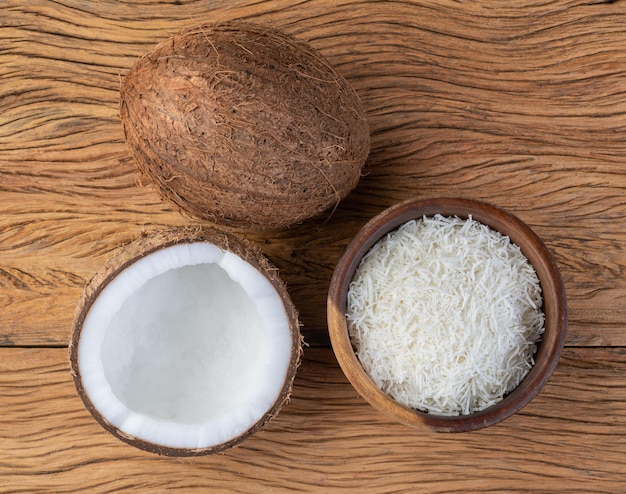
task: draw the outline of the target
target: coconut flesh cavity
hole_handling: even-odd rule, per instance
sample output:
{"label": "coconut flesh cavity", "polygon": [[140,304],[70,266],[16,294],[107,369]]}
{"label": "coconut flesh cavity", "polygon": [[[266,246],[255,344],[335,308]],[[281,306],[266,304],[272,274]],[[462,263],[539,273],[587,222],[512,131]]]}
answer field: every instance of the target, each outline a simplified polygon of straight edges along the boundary
{"label": "coconut flesh cavity", "polygon": [[79,393],[94,416],[109,430],[122,439],[138,447],[163,454],[182,456],[211,453],[239,443],[275,415],[288,396],[299,357],[299,333],[294,308],[281,292],[284,287],[264,271],[263,265],[249,262],[239,255],[213,243],[190,240],[158,248],[104,277],[107,281],[101,284],[97,275],[79,311],[71,351],[72,366]]}

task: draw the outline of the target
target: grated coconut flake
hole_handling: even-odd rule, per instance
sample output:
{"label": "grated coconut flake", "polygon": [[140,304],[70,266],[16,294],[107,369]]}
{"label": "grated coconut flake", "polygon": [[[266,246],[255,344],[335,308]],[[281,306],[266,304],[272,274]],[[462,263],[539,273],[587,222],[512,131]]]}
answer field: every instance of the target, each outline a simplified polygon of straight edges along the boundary
{"label": "grated coconut flake", "polygon": [[398,402],[415,409],[442,415],[470,414],[495,404],[520,383],[534,363],[533,356],[544,329],[541,288],[536,272],[518,247],[506,236],[471,218],[465,219],[437,215],[407,222],[377,242],[363,258],[350,285],[347,306],[347,319],[350,336],[359,360],[376,385]]}

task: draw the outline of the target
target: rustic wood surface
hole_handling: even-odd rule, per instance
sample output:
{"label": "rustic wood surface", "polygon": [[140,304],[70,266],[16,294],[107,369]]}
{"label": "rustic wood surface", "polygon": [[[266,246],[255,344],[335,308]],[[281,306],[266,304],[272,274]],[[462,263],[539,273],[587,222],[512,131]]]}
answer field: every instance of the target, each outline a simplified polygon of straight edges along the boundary
{"label": "rustic wood surface", "polygon": [[[120,0],[4,0],[0,8],[0,492],[163,492],[177,487],[182,492],[429,492],[626,492],[626,175],[626,5],[620,1],[573,0],[501,2],[340,1]],[[173,32],[196,23],[240,18],[265,23],[310,41],[354,86],[366,107],[373,143],[365,173],[357,189],[331,215],[289,230],[245,235],[260,246],[280,270],[301,313],[308,345],[291,401],[268,427],[238,448],[220,455],[184,461],[153,456],[125,445],[103,431],[83,407],[71,382],[66,350],[74,309],[83,286],[115,249],[145,231],[194,222],[163,202],[153,188],[140,179],[127,151],[118,114],[119,82],[136,58]],[[370,217],[402,199],[441,195],[465,196],[488,201],[510,210],[534,228],[555,255],[566,285],[570,314],[566,348],[552,380],[529,406],[503,423],[475,433],[456,435],[415,432],[384,418],[358,397],[344,377],[329,347],[325,318],[325,297],[333,267],[349,240]]]}

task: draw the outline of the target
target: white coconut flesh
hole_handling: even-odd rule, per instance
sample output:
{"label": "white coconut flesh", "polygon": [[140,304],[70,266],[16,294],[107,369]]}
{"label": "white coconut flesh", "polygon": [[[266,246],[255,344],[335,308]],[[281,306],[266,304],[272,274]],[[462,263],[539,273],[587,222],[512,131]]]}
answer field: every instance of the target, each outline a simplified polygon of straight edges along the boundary
{"label": "white coconut flesh", "polygon": [[282,391],[291,360],[292,339],[288,317],[280,296],[270,281],[257,269],[236,255],[205,242],[174,245],[154,252],[130,265],[107,285],[93,304],[84,322],[78,349],[80,376],[84,390],[97,411],[116,428],[130,436],[170,448],[210,448],[239,437],[264,417]]}

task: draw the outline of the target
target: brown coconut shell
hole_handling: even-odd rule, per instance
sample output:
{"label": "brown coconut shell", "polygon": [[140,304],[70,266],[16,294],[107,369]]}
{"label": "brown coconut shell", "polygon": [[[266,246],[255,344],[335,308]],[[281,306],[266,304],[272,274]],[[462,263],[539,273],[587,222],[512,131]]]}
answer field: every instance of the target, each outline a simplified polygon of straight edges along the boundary
{"label": "brown coconut shell", "polygon": [[127,144],[140,169],[167,199],[192,216],[234,226],[257,229],[291,226],[335,207],[357,184],[370,147],[369,129],[359,97],[350,84],[333,69],[320,53],[307,44],[277,30],[252,24],[234,22],[218,25],[205,25],[182,31],[162,42],[136,62],[124,79],[121,88],[120,114]]}
{"label": "brown coconut shell", "polygon": [[[231,234],[203,226],[175,227],[174,228],[145,235],[120,248],[105,264],[86,285],[75,311],[72,333],[69,344],[69,354],[72,377],[78,393],[85,406],[104,429],[123,441],[140,449],[161,455],[183,457],[213,454],[238,445],[250,436],[260,430],[274,417],[278,414],[284,404],[289,400],[293,383],[301,357],[303,340],[301,335],[297,311],[290,298],[285,285],[278,275],[278,271],[259,250],[244,240],[239,239]],[[208,448],[190,449],[169,447],[157,444],[128,435],[109,422],[92,403],[83,386],[80,373],[79,363],[80,355],[78,351],[82,328],[91,307],[104,288],[125,269],[141,258],[160,249],[179,244],[196,242],[207,242],[238,256],[259,270],[272,284],[280,296],[288,318],[292,337],[291,346],[291,358],[284,384],[279,395],[271,407],[261,419],[239,436],[227,442]]]}

